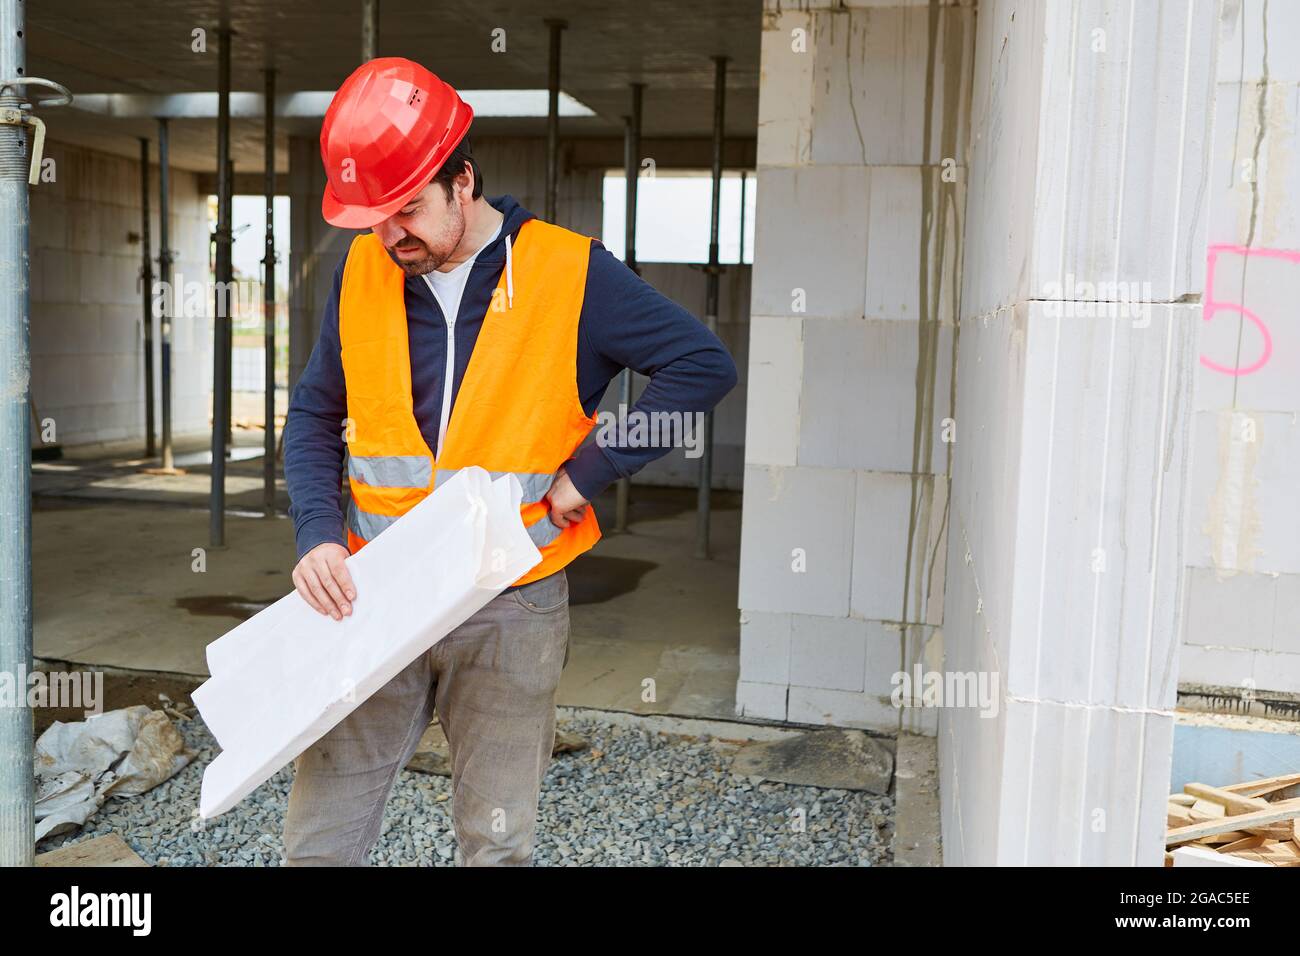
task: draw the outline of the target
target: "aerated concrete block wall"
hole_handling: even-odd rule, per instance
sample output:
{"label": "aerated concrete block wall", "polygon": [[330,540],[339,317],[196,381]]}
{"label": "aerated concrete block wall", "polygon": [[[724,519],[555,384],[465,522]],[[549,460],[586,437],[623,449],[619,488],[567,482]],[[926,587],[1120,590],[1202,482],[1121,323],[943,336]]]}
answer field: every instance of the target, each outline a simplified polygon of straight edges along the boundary
{"label": "aerated concrete block wall", "polygon": [[947,864],[1160,864],[1170,766],[1190,488],[1193,405],[1204,272],[1218,4],[1213,0],[1158,4],[1135,0],[982,0],[979,9],[957,380],[955,447],[945,608],[945,673],[997,678],[997,711],[945,705],[939,723],[944,855]]}
{"label": "aerated concrete block wall", "polygon": [[937,710],[894,706],[895,675],[942,666],[953,367],[967,173],[965,164],[976,13],[972,3],[768,3],[764,12],[757,153],[759,178],[749,354],[740,582],[741,636],[738,712],[744,716],[895,731],[936,732]]}
{"label": "aerated concrete block wall", "polygon": [[[49,140],[44,151],[54,178],[31,188],[30,276],[33,425],[33,449],[43,446],[44,423],[52,421],[55,441],[64,447],[145,440],[145,414],[140,232],[142,228],[139,161]],[[206,201],[193,174],[173,170],[171,180],[170,234],[176,282],[199,282],[194,303],[206,303],[200,314],[179,314],[173,320],[173,430],[176,435],[208,431],[210,418],[212,293],[208,278],[208,222]],[[158,257],[158,168],[150,171],[151,241],[153,258]],[[161,366],[158,325],[154,324],[155,430],[161,427]]]}
{"label": "aerated concrete block wall", "polygon": [[1228,688],[1230,694],[1249,695],[1252,691],[1300,693],[1300,502],[1295,491],[1300,469],[1300,187],[1300,62],[1294,52],[1300,33],[1300,4],[1241,0],[1229,0],[1223,5],[1211,173],[1205,202],[1210,211],[1209,248],[1203,251],[1209,282],[1199,344],[1188,559],[1180,684]]}

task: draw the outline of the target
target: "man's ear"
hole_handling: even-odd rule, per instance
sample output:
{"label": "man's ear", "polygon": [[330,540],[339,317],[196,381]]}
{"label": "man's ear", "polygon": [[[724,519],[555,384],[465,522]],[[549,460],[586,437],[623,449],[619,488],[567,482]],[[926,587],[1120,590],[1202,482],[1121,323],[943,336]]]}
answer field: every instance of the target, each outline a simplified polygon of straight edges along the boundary
{"label": "man's ear", "polygon": [[473,202],[474,180],[474,174],[471,165],[467,162],[462,171],[455,179],[457,194],[462,204],[467,205]]}

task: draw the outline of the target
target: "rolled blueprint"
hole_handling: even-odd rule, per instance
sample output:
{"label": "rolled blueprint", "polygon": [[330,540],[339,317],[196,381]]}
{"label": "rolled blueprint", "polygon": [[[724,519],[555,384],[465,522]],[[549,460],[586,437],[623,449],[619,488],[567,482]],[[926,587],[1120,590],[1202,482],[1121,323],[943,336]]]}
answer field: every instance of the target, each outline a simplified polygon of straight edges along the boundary
{"label": "rolled blueprint", "polygon": [[493,480],[485,469],[473,466],[462,469],[346,562],[357,592],[351,615],[337,621],[314,610],[294,591],[210,644],[205,651],[211,678],[193,692],[192,700],[223,751],[204,771],[199,816],[210,819],[228,810],[308,748],[393,677],[542,560],[521,519],[522,487],[512,473]]}

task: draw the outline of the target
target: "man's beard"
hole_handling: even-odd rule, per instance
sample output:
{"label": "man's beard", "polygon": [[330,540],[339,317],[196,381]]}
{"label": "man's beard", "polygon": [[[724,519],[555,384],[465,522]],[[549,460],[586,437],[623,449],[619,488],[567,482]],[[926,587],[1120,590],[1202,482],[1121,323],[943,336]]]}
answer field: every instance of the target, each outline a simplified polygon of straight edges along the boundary
{"label": "man's beard", "polygon": [[444,242],[442,246],[443,251],[435,251],[423,240],[413,236],[407,236],[400,244],[413,241],[419,244],[425,254],[416,260],[402,260],[397,257],[392,249],[386,249],[390,257],[403,271],[407,277],[421,276],[436,270],[449,259],[462,240],[465,230],[465,220],[456,204],[449,204],[452,211],[452,216],[443,235]]}

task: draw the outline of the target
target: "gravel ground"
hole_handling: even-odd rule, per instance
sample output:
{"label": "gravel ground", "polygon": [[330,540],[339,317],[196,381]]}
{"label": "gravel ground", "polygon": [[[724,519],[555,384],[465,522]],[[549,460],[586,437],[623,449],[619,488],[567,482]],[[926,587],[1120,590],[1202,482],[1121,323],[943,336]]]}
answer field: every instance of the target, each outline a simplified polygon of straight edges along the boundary
{"label": "gravel ground", "polygon": [[[888,865],[892,859],[893,800],[864,793],[785,785],[732,774],[729,767],[737,745],[707,738],[672,737],[642,729],[614,726],[597,718],[584,717],[560,722],[561,728],[589,740],[591,748],[553,759],[543,790],[534,865]],[[110,800],[82,829],[43,841],[37,852],[115,831],[149,864],[177,866],[213,865],[278,866],[282,853],[281,830],[293,769],[285,768],[232,811],[203,824],[196,809],[203,768],[219,751],[199,718],[178,724],[197,759],[170,780],[142,796]],[[403,771],[387,806],[383,832],[370,858],[373,865],[400,866],[453,865],[449,778]]]}

